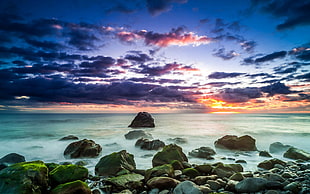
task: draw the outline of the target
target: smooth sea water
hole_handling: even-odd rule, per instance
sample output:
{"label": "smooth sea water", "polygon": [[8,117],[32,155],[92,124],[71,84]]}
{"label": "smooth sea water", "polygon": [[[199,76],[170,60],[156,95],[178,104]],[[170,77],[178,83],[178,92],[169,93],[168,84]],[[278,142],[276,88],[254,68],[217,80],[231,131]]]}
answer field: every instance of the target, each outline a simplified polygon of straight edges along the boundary
{"label": "smooth sea water", "polygon": [[[138,169],[146,169],[152,166],[152,156],[158,151],[146,151],[134,146],[137,140],[126,140],[124,135],[133,129],[127,127],[136,115],[134,114],[31,114],[0,114],[0,158],[9,153],[17,153],[25,156],[27,161],[40,160],[47,162],[54,162],[58,163],[68,161],[74,163],[81,160],[87,161],[90,172],[94,174],[94,167],[101,157],[110,153],[125,150],[134,155]],[[152,114],[155,120],[156,128],[142,128],[147,132],[151,133],[154,139],[159,139],[163,141],[167,144],[172,143],[169,138],[181,137],[187,139],[188,143],[180,145],[185,153],[202,146],[207,146],[214,148],[214,141],[225,135],[250,135],[256,139],[256,145],[259,150],[268,150],[270,144],[274,142],[279,142],[290,145],[304,150],[310,153],[310,114]],[[68,135],[73,135],[77,136],[81,139],[91,139],[102,146],[102,154],[98,158],[90,159],[65,159],[63,153],[65,149],[72,141],[59,141],[59,139]],[[214,160],[208,160],[189,157],[189,162],[195,164],[212,163],[220,161],[226,163],[235,163],[230,158],[247,160],[247,164],[242,164],[246,170],[255,170],[258,163],[269,158],[259,157],[257,152],[241,153],[235,153],[230,151],[216,150],[217,154]],[[286,160],[281,154],[273,154],[273,157]]]}

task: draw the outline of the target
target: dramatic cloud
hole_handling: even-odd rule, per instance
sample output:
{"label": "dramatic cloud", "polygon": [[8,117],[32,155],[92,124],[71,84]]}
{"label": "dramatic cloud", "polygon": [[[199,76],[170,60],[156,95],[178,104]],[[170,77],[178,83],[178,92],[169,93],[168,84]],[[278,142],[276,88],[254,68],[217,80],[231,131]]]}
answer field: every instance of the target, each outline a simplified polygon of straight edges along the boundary
{"label": "dramatic cloud", "polygon": [[130,32],[124,31],[117,33],[117,37],[123,42],[130,43],[132,43],[138,40],[143,40],[146,45],[153,46],[164,47],[176,45],[177,46],[187,46],[189,45],[198,46],[202,44],[209,44],[212,40],[212,38],[208,38],[207,36],[199,36],[192,32],[186,32],[184,28],[182,27],[178,27],[180,28],[173,29],[168,33],[157,33],[152,31],[148,31],[144,30],[135,32]]}
{"label": "dramatic cloud", "polygon": [[233,78],[246,74],[244,73],[239,73],[233,72],[235,73],[218,72],[215,72],[211,74],[207,77],[210,79],[218,79],[229,78]]}
{"label": "dramatic cloud", "polygon": [[256,0],[252,0],[253,6],[258,6],[261,11],[268,13],[278,18],[284,19],[283,20],[283,22],[277,25],[277,29],[280,30],[285,30],[291,28],[298,27],[296,26],[309,25],[310,23],[310,2],[308,1],[283,0],[279,1],[280,0],[264,1]]}
{"label": "dramatic cloud", "polygon": [[172,3],[185,3],[188,1],[186,0],[146,0],[147,4],[147,7],[149,11],[152,15],[158,15],[164,12],[165,12],[169,11],[172,7]]}

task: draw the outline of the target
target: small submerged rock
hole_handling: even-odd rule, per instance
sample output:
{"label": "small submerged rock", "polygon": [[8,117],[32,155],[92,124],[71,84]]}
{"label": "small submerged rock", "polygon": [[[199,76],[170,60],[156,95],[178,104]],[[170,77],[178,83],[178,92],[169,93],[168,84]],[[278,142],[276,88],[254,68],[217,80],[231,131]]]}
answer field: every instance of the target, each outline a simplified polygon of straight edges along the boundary
{"label": "small submerged rock", "polygon": [[212,148],[208,147],[202,147],[195,149],[188,153],[190,154],[188,155],[199,158],[204,158],[210,160],[214,158],[212,156],[216,154],[216,153]]}
{"label": "small submerged rock", "polygon": [[234,135],[227,135],[223,137],[214,142],[215,147],[225,149],[233,150],[248,151],[255,151],[257,150],[255,142],[257,141],[249,135],[246,135],[238,137]]}
{"label": "small submerged rock", "polygon": [[58,140],[60,141],[72,140],[76,140],[80,139],[76,136],[72,135],[69,135],[64,137],[60,139]]}
{"label": "small submerged rock", "polygon": [[164,147],[165,145],[165,143],[157,139],[158,140],[151,140],[143,138],[141,138],[136,142],[135,146],[142,148],[140,149],[149,150],[157,150]]}
{"label": "small submerged rock", "polygon": [[24,162],[26,161],[24,156],[21,155],[16,153],[11,153],[6,155],[0,159],[0,164],[13,164],[17,163]]}
{"label": "small submerged rock", "polygon": [[266,157],[273,157],[268,153],[270,152],[264,151],[260,151],[259,154],[259,156]]}
{"label": "small submerged rock", "polygon": [[187,139],[185,138],[178,137],[174,138],[170,138],[167,140],[176,144],[184,144],[188,143]]}
{"label": "small submerged rock", "polygon": [[147,127],[154,128],[155,126],[154,120],[151,115],[152,114],[150,114],[146,112],[139,112],[131,123],[128,127],[135,128],[143,127]]}
{"label": "small submerged rock", "polygon": [[129,131],[126,135],[125,133],[125,138],[129,140],[141,138],[146,138],[151,139],[153,138],[151,134],[146,132],[142,130],[132,130],[134,131]]}
{"label": "small submerged rock", "polygon": [[272,153],[279,153],[287,151],[288,149],[292,147],[293,146],[287,145],[285,145],[280,142],[275,142],[271,144],[270,144],[269,148],[269,152]]}
{"label": "small submerged rock", "polygon": [[68,145],[64,152],[64,156],[68,158],[82,158],[87,157],[91,158],[96,157],[101,153],[102,149],[100,145],[95,143],[93,140],[89,140],[86,139],[75,142],[74,142]]}

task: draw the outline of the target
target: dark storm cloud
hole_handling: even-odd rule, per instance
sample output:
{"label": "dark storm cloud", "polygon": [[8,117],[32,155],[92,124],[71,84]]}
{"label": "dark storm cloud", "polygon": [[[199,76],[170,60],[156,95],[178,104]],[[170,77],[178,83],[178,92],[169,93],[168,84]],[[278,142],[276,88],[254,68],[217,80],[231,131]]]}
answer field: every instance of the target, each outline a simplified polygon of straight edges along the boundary
{"label": "dark storm cloud", "polygon": [[178,3],[182,4],[187,2],[187,0],[146,0],[148,11],[153,15],[158,15],[164,12],[165,12],[169,11],[172,7],[173,2],[174,3]]}
{"label": "dark storm cloud", "polygon": [[246,74],[244,73],[239,73],[235,72],[231,73],[221,72],[213,72],[215,73],[211,73],[208,77],[210,79],[220,79],[229,78],[233,78]]}
{"label": "dark storm cloud", "polygon": [[119,12],[127,14],[133,13],[138,10],[142,8],[142,2],[139,0],[133,0],[129,1],[125,0],[119,0],[115,1],[109,1],[109,4],[104,6],[111,6],[105,10],[107,14],[108,13]]}
{"label": "dark storm cloud", "polygon": [[261,57],[254,56],[246,58],[243,60],[243,64],[256,64],[272,61],[276,59],[284,58],[287,54],[287,52],[285,51],[277,51],[279,52],[270,53],[272,54],[265,55]]}
{"label": "dark storm cloud", "polygon": [[272,84],[268,86],[262,87],[261,88],[262,92],[267,93],[268,93],[269,96],[273,96],[277,94],[287,94],[296,93],[295,91],[291,91],[289,87],[282,83],[278,82],[273,84]]}
{"label": "dark storm cloud", "polygon": [[141,52],[142,51],[129,51],[129,53],[123,58],[130,61],[134,63],[141,64],[142,64],[149,61],[154,60],[150,56],[146,54]]}
{"label": "dark storm cloud", "polygon": [[239,55],[234,51],[232,50],[228,52],[225,51],[225,48],[222,48],[218,49],[215,53],[214,51],[213,56],[219,57],[220,58],[224,60],[229,60],[234,58]]}
{"label": "dark storm cloud", "polygon": [[258,88],[252,87],[249,87],[245,88],[237,88],[233,89],[227,88],[220,91],[215,95],[213,96],[216,98],[222,100],[226,102],[233,103],[240,103],[250,101],[248,100],[258,98],[262,96],[261,90]]}
{"label": "dark storm cloud", "polygon": [[172,63],[168,64],[163,65],[165,66],[151,66],[151,67],[148,65],[140,65],[138,70],[137,73],[145,74],[151,76],[160,76],[166,74],[172,73],[172,71],[177,70],[179,67],[180,69],[180,64]]}
{"label": "dark storm cloud", "polygon": [[306,74],[299,75],[294,78],[298,79],[309,82],[310,80],[310,73],[304,73]]}
{"label": "dark storm cloud", "polygon": [[269,85],[262,87],[256,87],[236,88],[225,88],[220,90],[215,94],[212,96],[215,98],[226,102],[233,103],[239,103],[246,102],[252,99],[261,98],[259,97],[264,97],[264,93],[268,95],[270,97],[279,94],[288,94],[297,93],[297,91],[291,91],[289,87],[282,83],[278,82],[274,83],[272,83]]}
{"label": "dark storm cloud", "polygon": [[280,30],[284,30],[304,25],[309,25],[310,23],[310,1],[306,0],[307,1],[285,0],[274,0],[270,1],[256,0],[252,0],[252,3],[254,7],[259,7],[260,10],[264,12],[272,15],[276,17],[281,19],[283,22],[277,25],[277,29]]}
{"label": "dark storm cloud", "polygon": [[26,39],[26,42],[30,45],[40,49],[40,48],[44,50],[51,51],[60,50],[65,48],[65,46],[61,44],[55,42],[49,41],[40,41],[32,39]]}
{"label": "dark storm cloud", "polygon": [[[187,93],[173,89],[151,84],[136,83],[123,81],[124,82],[116,82],[109,84],[84,84],[82,83],[76,84],[69,80],[58,76],[54,76],[49,78],[39,77],[23,79],[17,79],[11,73],[10,76],[6,75],[6,79],[2,77],[0,80],[1,84],[0,88],[5,89],[6,93],[0,95],[0,99],[14,99],[15,96],[28,96],[34,102],[57,102],[80,103],[93,103],[106,104],[104,103],[117,104],[127,103],[130,101],[141,100],[161,102],[188,101],[193,101],[186,97]],[[2,70],[0,74],[7,73]],[[6,81],[10,79],[11,81]]]}
{"label": "dark storm cloud", "polygon": [[90,32],[86,29],[80,29],[76,28],[78,29],[72,29],[68,34],[70,39],[69,39],[68,43],[73,46],[80,50],[84,51],[91,50],[98,48],[96,44],[96,42],[100,40],[96,35]]}

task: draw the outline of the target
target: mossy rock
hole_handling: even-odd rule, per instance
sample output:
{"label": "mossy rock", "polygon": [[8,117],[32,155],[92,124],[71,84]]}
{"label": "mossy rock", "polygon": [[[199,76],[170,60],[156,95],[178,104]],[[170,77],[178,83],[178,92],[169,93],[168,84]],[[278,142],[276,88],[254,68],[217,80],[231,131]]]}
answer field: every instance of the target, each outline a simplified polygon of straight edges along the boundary
{"label": "mossy rock", "polygon": [[130,172],[136,169],[136,166],[133,155],[126,152],[126,150],[123,150],[119,152],[115,152],[109,155],[102,157],[95,167],[95,171],[96,175],[105,176],[114,176],[119,175],[118,173],[122,171],[127,170],[127,172]]}
{"label": "mossy rock", "polygon": [[174,170],[180,170],[184,169],[184,166],[183,165],[180,161],[176,160],[172,160],[174,161],[170,161],[172,162],[170,163],[172,166]]}
{"label": "mossy rock", "polygon": [[57,167],[61,165],[60,164],[52,163],[45,163],[45,164],[47,167],[49,171],[49,172],[53,170]]}
{"label": "mossy rock", "polygon": [[88,169],[84,167],[76,165],[71,164],[69,165],[60,165],[50,172],[50,178],[53,185],[56,185],[74,181],[79,180],[83,180],[87,178],[88,176]]}
{"label": "mossy rock", "polygon": [[39,194],[47,192],[48,182],[48,169],[45,164],[41,161],[34,161],[32,162],[27,162],[17,163],[10,166],[0,171],[0,193],[11,194],[9,193],[16,194]]}
{"label": "mossy rock", "polygon": [[66,183],[58,185],[58,186],[51,191],[51,194],[90,194],[92,193],[90,189],[86,183],[80,180],[76,180],[76,181]]}
{"label": "mossy rock", "polygon": [[182,173],[187,176],[191,178],[196,178],[194,177],[199,176],[200,173],[198,172],[199,171],[193,168],[187,168],[183,170]]}
{"label": "mossy rock", "polygon": [[200,173],[205,174],[210,174],[211,173],[213,169],[212,165],[208,164],[202,164],[204,165],[199,165],[194,168],[200,172]]}
{"label": "mossy rock", "polygon": [[167,175],[172,177],[174,174],[174,170],[171,164],[165,164],[160,166],[159,166],[146,170],[145,175],[145,180],[148,180],[153,177],[160,176],[164,174],[169,174]]}
{"label": "mossy rock", "polygon": [[139,174],[131,173],[133,174],[127,174],[115,177],[109,178],[108,177],[107,182],[111,183],[112,184],[117,187],[117,188],[121,190],[128,189],[132,190],[141,188],[143,187],[143,183],[142,181],[144,180],[144,176],[143,176]]}
{"label": "mossy rock", "polygon": [[165,146],[161,152],[156,153],[152,160],[152,163],[153,167],[159,166],[164,164],[168,164],[172,162],[170,161],[177,160],[181,162],[186,161],[187,163],[188,159],[184,153],[183,154],[182,148],[175,144],[171,144],[166,146]]}

